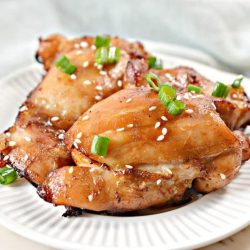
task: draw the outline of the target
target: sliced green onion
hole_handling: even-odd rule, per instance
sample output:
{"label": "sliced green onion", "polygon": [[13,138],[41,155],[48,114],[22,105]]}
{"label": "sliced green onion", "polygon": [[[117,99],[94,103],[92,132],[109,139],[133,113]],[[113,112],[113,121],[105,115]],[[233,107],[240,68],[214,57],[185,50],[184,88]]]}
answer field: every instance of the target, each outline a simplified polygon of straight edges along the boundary
{"label": "sliced green onion", "polygon": [[220,82],[216,82],[215,86],[212,93],[212,96],[226,98],[228,95],[230,90],[228,86]]}
{"label": "sliced green onion", "polygon": [[198,94],[201,93],[201,88],[195,85],[191,84],[189,84],[187,88],[188,89],[188,93],[189,92],[193,91]]}
{"label": "sliced green onion", "polygon": [[167,85],[161,85],[160,90],[158,96],[158,97],[163,104],[167,107],[170,101],[175,100],[176,96],[176,91],[172,86],[165,84]]}
{"label": "sliced green onion", "polygon": [[159,77],[156,74],[152,73],[148,73],[145,78],[146,80],[153,89],[157,92],[159,92],[161,84]]}
{"label": "sliced green onion", "polygon": [[149,57],[148,61],[148,65],[150,68],[157,69],[161,69],[163,68],[163,64],[161,60],[157,59],[158,58],[154,56],[150,56],[152,57]]}
{"label": "sliced green onion", "polygon": [[114,47],[110,47],[109,50],[108,63],[110,64],[114,64],[118,62],[119,62],[121,54],[121,52],[119,48]]}
{"label": "sliced green onion", "polygon": [[110,48],[106,47],[101,47],[96,50],[96,63],[99,64],[103,65],[106,64],[113,64],[117,63],[120,59],[121,53],[119,48],[113,47]]}
{"label": "sliced green onion", "polygon": [[16,172],[12,167],[8,166],[1,168],[0,169],[0,184],[7,185],[12,183],[16,180],[18,176]]}
{"label": "sliced green onion", "polygon": [[173,100],[171,101],[170,101],[167,107],[168,112],[172,115],[180,115],[184,110],[186,106],[185,103],[182,102],[178,100]]}
{"label": "sliced green onion", "polygon": [[231,86],[234,88],[239,88],[241,85],[242,80],[243,82],[244,76],[243,75],[239,75],[234,81]]}
{"label": "sliced green onion", "polygon": [[108,149],[108,147],[110,140],[109,138],[95,135],[92,142],[91,149],[91,153],[97,155],[101,156],[106,157]]}
{"label": "sliced green onion", "polygon": [[76,70],[76,66],[71,63],[67,57],[63,55],[64,56],[62,56],[55,61],[55,66],[63,72],[70,75],[74,73]]}
{"label": "sliced green onion", "polygon": [[94,43],[94,46],[95,44],[96,48],[105,47],[109,47],[110,43],[110,38],[107,36],[96,36]]}

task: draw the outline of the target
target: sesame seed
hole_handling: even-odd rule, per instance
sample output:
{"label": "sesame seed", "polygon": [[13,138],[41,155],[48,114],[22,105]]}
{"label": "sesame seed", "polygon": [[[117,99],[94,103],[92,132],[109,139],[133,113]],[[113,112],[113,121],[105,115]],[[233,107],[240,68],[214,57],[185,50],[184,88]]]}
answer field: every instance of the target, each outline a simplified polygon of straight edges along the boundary
{"label": "sesame seed", "polygon": [[90,168],[89,172],[94,172],[95,170],[95,168],[93,167],[91,168]]}
{"label": "sesame seed", "polygon": [[185,112],[189,114],[193,113],[193,110],[191,109],[187,109]]}
{"label": "sesame seed", "polygon": [[117,83],[118,87],[122,87],[123,83],[121,80],[118,80]]}
{"label": "sesame seed", "polygon": [[117,128],[116,131],[119,132],[124,131],[125,130],[124,126],[123,128]]}
{"label": "sesame seed", "polygon": [[103,87],[99,85],[97,87],[96,85],[96,90],[101,91],[103,90]]}
{"label": "sesame seed", "polygon": [[25,105],[21,107],[20,107],[19,111],[22,112],[26,111],[27,110],[28,110],[27,106]]}
{"label": "sesame seed", "polygon": [[7,161],[9,159],[9,155],[6,155],[3,159],[3,161]]}
{"label": "sesame seed", "polygon": [[82,137],[82,132],[79,132],[76,137],[78,138],[78,139]]}
{"label": "sesame seed", "polygon": [[161,179],[158,179],[156,182],[157,185],[160,185],[162,181]]}
{"label": "sesame seed", "polygon": [[102,75],[107,75],[107,72],[105,71],[101,71],[103,70],[99,71],[99,74]]}
{"label": "sesame seed", "polygon": [[28,154],[25,154],[23,158],[23,159],[25,163],[28,159],[29,158]]}
{"label": "sesame seed", "polygon": [[125,167],[129,169],[133,169],[133,166],[129,165],[125,165]]}
{"label": "sesame seed", "polygon": [[176,99],[177,100],[181,100],[181,96],[177,96]]}
{"label": "sesame seed", "polygon": [[79,138],[77,138],[73,141],[78,144],[82,142],[81,141]]}
{"label": "sesame seed", "polygon": [[169,174],[172,174],[172,171],[168,168],[166,169]]}
{"label": "sesame seed", "polygon": [[83,48],[87,48],[89,45],[86,41],[82,41],[80,44],[81,47]]}
{"label": "sesame seed", "polygon": [[45,124],[45,126],[52,126],[52,123],[48,120]]}
{"label": "sesame seed", "polygon": [[27,136],[25,136],[24,139],[28,142],[32,141],[31,140],[31,138]]}
{"label": "sesame seed", "polygon": [[74,46],[77,50],[78,49],[80,48],[80,44],[76,44],[78,43],[74,44]]}
{"label": "sesame seed", "polygon": [[163,128],[162,131],[162,135],[164,135],[164,137],[167,133],[168,132],[167,128]]}
{"label": "sesame seed", "polygon": [[77,143],[75,141],[73,144],[76,149],[78,149],[79,148]]}
{"label": "sesame seed", "polygon": [[14,141],[9,141],[8,144],[10,147],[15,146],[17,143]]}
{"label": "sesame seed", "polygon": [[83,84],[88,85],[92,84],[91,83],[91,81],[89,80],[85,80],[84,79]]}
{"label": "sesame seed", "polygon": [[6,132],[5,134],[8,138],[9,136],[10,138],[11,134],[10,132]]}
{"label": "sesame seed", "polygon": [[216,111],[216,107],[214,103],[212,101],[212,106]]}
{"label": "sesame seed", "polygon": [[82,117],[82,120],[85,121],[89,119],[89,117],[90,116],[86,115]]}
{"label": "sesame seed", "polygon": [[102,96],[98,95],[96,95],[95,97],[96,98],[94,99],[98,101],[102,99]]}
{"label": "sesame seed", "polygon": [[132,101],[132,98],[128,98],[126,101],[126,103],[128,103]]}
{"label": "sesame seed", "polygon": [[167,117],[165,116],[161,116],[161,119],[164,121],[168,121]]}
{"label": "sesame seed", "polygon": [[185,97],[183,98],[188,100],[190,97],[190,93],[185,93],[183,97]]}
{"label": "sesame seed", "polygon": [[91,49],[94,50],[96,50],[96,46],[95,45],[91,45]]}
{"label": "sesame seed", "polygon": [[84,61],[86,62],[83,62],[82,66],[85,68],[89,66],[89,62],[88,61]]}
{"label": "sesame seed", "polygon": [[157,107],[155,106],[151,106],[150,108],[149,106],[149,111],[153,111],[156,110]]}
{"label": "sesame seed", "polygon": [[58,121],[59,119],[59,117],[55,116],[51,118],[51,121]]}
{"label": "sesame seed", "polygon": [[72,174],[74,170],[74,167],[70,167],[68,171],[68,173]]}
{"label": "sesame seed", "polygon": [[127,127],[129,128],[133,128],[134,124],[128,124]]}
{"label": "sesame seed", "polygon": [[76,53],[76,55],[79,55],[83,53],[83,51],[79,50],[77,50]]}
{"label": "sesame seed", "polygon": [[65,136],[64,134],[59,134],[58,137],[60,140],[64,140]]}
{"label": "sesame seed", "polygon": [[75,74],[71,74],[70,77],[71,79],[75,80],[76,79],[76,75]]}
{"label": "sesame seed", "polygon": [[159,121],[157,122],[156,122],[154,127],[157,128],[159,128],[161,124]]}
{"label": "sesame seed", "polygon": [[98,70],[101,70],[103,67],[103,65],[99,64],[96,65],[96,66]]}
{"label": "sesame seed", "polygon": [[92,202],[93,200],[93,195],[91,194],[87,196],[89,197],[88,198],[89,202]]}
{"label": "sesame seed", "polygon": [[167,73],[166,72],[165,76],[168,80],[173,81],[174,79],[174,78],[171,74]]}
{"label": "sesame seed", "polygon": [[164,140],[164,135],[161,135],[157,137],[157,141],[161,141]]}
{"label": "sesame seed", "polygon": [[225,180],[226,178],[225,174],[221,173],[220,172],[220,176],[222,180]]}

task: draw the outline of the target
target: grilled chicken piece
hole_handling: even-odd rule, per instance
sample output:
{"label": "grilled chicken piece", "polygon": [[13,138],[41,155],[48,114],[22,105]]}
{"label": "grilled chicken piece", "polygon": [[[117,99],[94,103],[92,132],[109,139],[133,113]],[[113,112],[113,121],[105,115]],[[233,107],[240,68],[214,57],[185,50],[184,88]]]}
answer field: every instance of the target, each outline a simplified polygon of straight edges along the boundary
{"label": "grilled chicken piece", "polygon": [[[155,205],[180,200],[187,188],[191,187],[193,181],[197,179],[196,186],[199,191],[206,192],[222,187],[228,183],[237,172],[241,163],[242,150],[240,141],[227,127],[216,112],[212,100],[204,96],[191,99],[185,99],[184,94],[180,94],[181,100],[186,103],[186,111],[177,117],[169,114],[159,100],[157,95],[151,88],[134,88],[122,90],[93,106],[75,122],[71,129],[66,133],[66,143],[68,148],[72,150],[72,154],[77,167],[66,167],[53,171],[39,190],[40,195],[46,200],[57,205],[63,205],[100,211],[107,210],[113,212],[117,212],[141,209]],[[101,135],[110,139],[107,157],[102,157],[91,153],[92,140],[95,135]],[[213,180],[208,177],[213,175],[217,178]]]}
{"label": "grilled chicken piece", "polygon": [[[169,69],[157,70],[153,69],[149,69],[146,60],[142,58],[140,59],[134,59],[130,60],[127,66],[125,77],[125,87],[142,86],[147,86],[148,84],[145,79],[145,75],[149,72],[157,74],[163,83],[165,82],[170,83],[180,92],[186,92],[188,84],[192,84],[198,86],[202,88],[202,93],[210,97],[214,87],[214,83],[210,81],[191,68],[185,67],[180,67]],[[229,85],[230,89],[229,95],[226,99],[220,98],[213,98],[216,109],[219,114],[224,121],[231,130],[236,130],[245,126],[250,123],[250,101],[247,95],[242,87],[235,89]],[[188,94],[191,96],[193,95],[190,93]]]}
{"label": "grilled chicken piece", "polygon": [[[138,56],[142,57],[147,55],[140,43],[131,43],[120,39],[116,37],[111,39],[111,45],[121,47],[121,59],[117,64],[109,65],[99,68],[95,63],[95,50],[93,47],[94,37],[87,37],[71,40],[67,40],[59,36],[53,36],[45,40],[41,40],[41,47],[38,51],[38,57],[44,61],[45,68],[49,70],[37,88],[30,94],[25,102],[22,106],[14,126],[0,136],[0,159],[14,167],[28,179],[35,184],[39,184],[43,182],[48,173],[52,170],[63,166],[72,164],[72,160],[69,153],[64,144],[64,134],[77,119],[84,112],[95,103],[117,91],[122,88],[122,81],[127,62],[131,58]],[[66,55],[69,59],[77,68],[76,72],[71,76],[62,72],[52,64],[55,58],[62,54]]]}
{"label": "grilled chicken piece", "polygon": [[[49,70],[55,59],[61,54],[67,53],[71,51],[81,51],[81,50],[91,46],[94,42],[94,37],[85,36],[81,38],[72,39],[68,39],[61,35],[56,34],[44,39],[42,38],[39,39],[40,45],[38,50],[36,54],[36,58],[38,62],[43,63],[45,70]],[[111,45],[116,47],[121,48],[129,54],[133,58],[143,58],[147,53],[145,50],[143,45],[139,42],[128,42],[116,36],[111,38]]]}

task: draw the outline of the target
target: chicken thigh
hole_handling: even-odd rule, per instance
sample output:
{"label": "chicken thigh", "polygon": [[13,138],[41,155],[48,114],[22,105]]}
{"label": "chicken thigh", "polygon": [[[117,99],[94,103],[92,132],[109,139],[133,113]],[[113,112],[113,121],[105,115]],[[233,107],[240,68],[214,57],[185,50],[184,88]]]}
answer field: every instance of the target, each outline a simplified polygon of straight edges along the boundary
{"label": "chicken thigh", "polygon": [[[115,64],[99,65],[95,64],[95,55],[96,49],[94,45],[95,37],[85,37],[77,39],[68,40],[60,36],[53,36],[41,41],[41,45],[36,57],[43,61],[45,67],[48,71],[39,85],[30,94],[27,99],[20,108],[18,116],[14,125],[4,133],[0,135],[0,159],[13,167],[34,184],[38,184],[42,183],[49,172],[54,169],[73,163],[70,154],[64,144],[64,134],[77,119],[82,114],[95,103],[103,99],[122,88],[122,80],[127,63],[130,58],[141,57],[147,55],[140,43],[131,43],[116,37],[111,38],[110,44],[121,49],[121,56],[119,62]],[[69,75],[59,70],[53,63],[56,58],[61,55],[65,55],[76,68],[74,74]]]}
{"label": "chicken thigh", "polygon": [[[175,116],[168,113],[165,107],[159,100],[156,92],[146,86],[123,90],[94,105],[77,120],[66,135],[66,145],[72,151],[72,155],[77,166],[70,166],[53,171],[39,190],[40,196],[54,204],[101,211],[121,212],[141,209],[160,204],[180,200],[183,196],[186,189],[192,186],[193,181],[196,181],[196,189],[202,192],[208,192],[224,186],[231,181],[237,172],[241,163],[242,150],[240,141],[228,128],[215,110],[212,100],[207,97],[199,95],[195,98],[185,98],[185,94],[180,94],[179,99],[186,104],[186,109],[181,115]],[[95,154],[90,150],[95,135],[109,138],[110,142],[106,158]],[[216,169],[213,173],[216,179],[205,178],[209,169]]]}

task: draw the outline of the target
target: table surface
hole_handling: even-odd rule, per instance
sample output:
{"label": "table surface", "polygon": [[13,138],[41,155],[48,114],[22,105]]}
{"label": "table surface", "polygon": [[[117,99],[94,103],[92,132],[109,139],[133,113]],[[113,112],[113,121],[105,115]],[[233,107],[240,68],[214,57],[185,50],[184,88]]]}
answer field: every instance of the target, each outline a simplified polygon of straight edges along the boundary
{"label": "table surface", "polygon": [[[20,250],[21,245],[21,249],[30,250],[54,250],[53,248],[41,245],[28,239],[22,237],[8,230],[1,226],[0,227],[0,235],[1,249],[6,250]],[[202,250],[234,250],[238,248],[238,249],[243,250],[250,250],[250,225],[248,228],[244,229],[240,232],[235,235],[217,243],[207,247],[199,249]]]}

